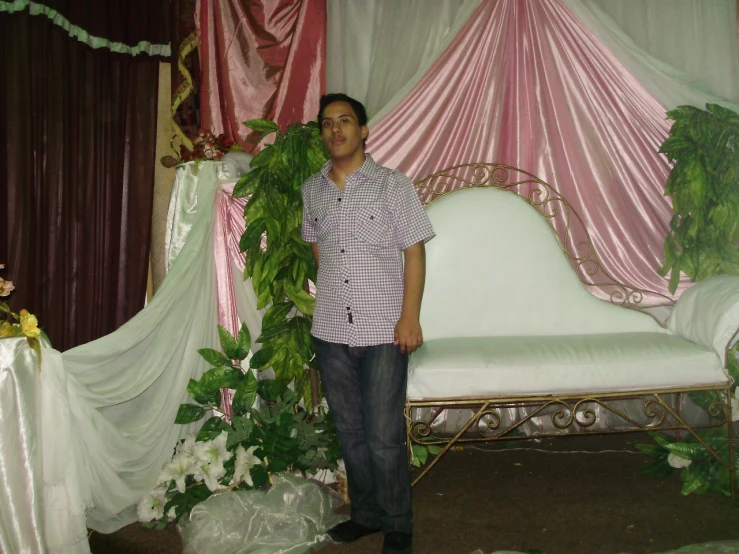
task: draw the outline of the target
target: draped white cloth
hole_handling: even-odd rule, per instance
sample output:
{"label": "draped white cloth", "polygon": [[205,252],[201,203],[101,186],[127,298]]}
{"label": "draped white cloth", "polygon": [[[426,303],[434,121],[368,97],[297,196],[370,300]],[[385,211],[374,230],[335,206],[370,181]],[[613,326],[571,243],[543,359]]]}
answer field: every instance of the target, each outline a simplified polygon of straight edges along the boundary
{"label": "draped white cloth", "polygon": [[393,0],[331,0],[328,5],[326,92],[345,92],[364,103],[370,119],[377,120],[396,105],[429,69],[466,22],[481,0],[407,0],[400,2]]}
{"label": "draped white cloth", "polygon": [[[683,103],[704,107],[706,102],[717,102],[732,108],[732,102],[739,101],[739,48],[737,38],[735,0],[631,0],[615,2],[611,0],[562,0],[611,51],[611,52],[667,110]],[[371,128],[393,109],[419,81],[458,33],[481,0],[434,0],[394,2],[390,0],[332,0],[328,5],[326,82],[328,92],[344,92],[366,103]]]}
{"label": "draped white cloth", "polygon": [[736,18],[736,2],[731,0],[620,0],[586,0],[586,4],[594,4],[612,19],[614,24],[630,37],[637,46],[652,56],[686,73],[705,85],[712,93],[733,101],[739,100],[739,53],[737,46]]}
{"label": "draped white cloth", "polygon": [[[649,50],[643,49],[617,22],[592,0],[560,0],[566,5],[629,72],[658,102],[668,110],[680,105],[690,104],[704,109],[706,103],[717,103],[739,112],[739,105],[731,99],[736,97],[736,80],[739,73],[739,61],[737,40],[736,5],[735,0],[719,0],[709,1],[705,10],[700,0],[700,9],[694,10],[695,20],[692,33],[684,33],[680,27],[671,25],[676,16],[684,22],[688,2],[669,2],[660,4],[665,13],[678,14],[659,20],[652,20],[647,39],[631,28],[638,41],[650,40]],[[713,69],[709,72],[699,71],[693,57],[676,66],[662,60],[668,58],[663,52],[682,40],[686,51],[706,52],[706,45],[722,44],[725,49],[707,54],[704,62]],[[633,4],[647,10],[653,0],[639,0]],[[723,97],[709,90],[709,86],[717,91],[733,92],[733,96]]]}
{"label": "draped white cloth", "polygon": [[[0,552],[89,553],[85,526],[101,532],[112,532],[136,520],[135,506],[139,499],[154,488],[163,464],[170,459],[178,439],[196,427],[173,425],[179,404],[188,400],[186,389],[189,378],[198,379],[209,366],[196,352],[201,347],[219,348],[217,329],[218,318],[213,247],[214,204],[223,180],[234,181],[230,174],[220,176],[216,164],[204,164],[193,179],[197,208],[188,237],[161,288],[146,308],[116,332],[61,354],[48,347],[43,348],[41,371],[24,339],[0,340],[0,480],[6,492],[0,505]],[[258,336],[261,319],[250,282],[243,282],[239,268],[234,268],[235,306],[242,321],[246,322],[254,339]]]}

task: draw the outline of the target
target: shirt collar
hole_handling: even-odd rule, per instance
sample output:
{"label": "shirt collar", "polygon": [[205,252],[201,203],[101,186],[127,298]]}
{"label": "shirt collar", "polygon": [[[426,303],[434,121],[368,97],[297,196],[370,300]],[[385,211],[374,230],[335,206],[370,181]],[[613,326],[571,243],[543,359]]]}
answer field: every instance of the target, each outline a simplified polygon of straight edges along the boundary
{"label": "shirt collar", "polygon": [[[369,154],[365,154],[365,161],[356,171],[363,173],[367,177],[371,179],[376,177],[379,169],[379,166]],[[329,172],[332,167],[332,162],[330,158],[324,165],[320,173],[328,180],[330,180],[329,176]]]}

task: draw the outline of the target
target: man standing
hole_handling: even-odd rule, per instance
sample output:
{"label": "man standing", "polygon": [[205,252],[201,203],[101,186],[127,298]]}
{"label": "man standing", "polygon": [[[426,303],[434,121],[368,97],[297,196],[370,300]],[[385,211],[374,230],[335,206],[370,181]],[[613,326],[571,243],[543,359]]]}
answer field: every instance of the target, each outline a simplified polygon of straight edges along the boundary
{"label": "man standing", "polygon": [[423,343],[419,318],[425,275],[425,242],[434,236],[433,230],[411,181],[405,175],[376,164],[364,151],[368,132],[365,106],[342,93],[322,96],[318,118],[323,140],[331,158],[319,173],[309,178],[302,187],[304,203],[302,237],[311,244],[318,267],[317,291],[312,330],[322,384],[341,443],[351,502],[351,518],[327,532],[337,542],[352,542],[368,534],[384,531],[383,554],[412,553],[412,524],[411,491],[405,440],[404,402],[406,390],[408,355]]}

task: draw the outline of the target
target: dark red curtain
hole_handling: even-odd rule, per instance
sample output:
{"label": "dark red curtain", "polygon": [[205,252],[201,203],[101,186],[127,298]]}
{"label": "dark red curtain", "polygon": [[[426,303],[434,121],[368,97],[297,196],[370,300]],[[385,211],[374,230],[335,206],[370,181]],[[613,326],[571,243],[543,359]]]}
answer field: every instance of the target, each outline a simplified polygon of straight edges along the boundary
{"label": "dark red curtain", "polygon": [[[113,331],[144,307],[149,250],[154,176],[159,59],[144,55],[115,54],[104,48],[94,50],[74,38],[43,15],[30,15],[25,11],[12,14],[0,13],[0,263],[7,264],[3,276],[14,281],[17,288],[9,300],[16,311],[23,307],[36,314],[56,349],[65,350]],[[97,2],[72,3],[89,9],[66,14],[72,23],[91,26],[98,37],[112,27],[111,40],[146,40],[142,32],[129,32],[128,19],[120,15],[123,2]],[[154,21],[142,14],[162,11],[164,5],[141,1],[138,21]],[[124,3],[126,10],[135,8],[133,1]],[[54,7],[64,9],[65,1]]]}

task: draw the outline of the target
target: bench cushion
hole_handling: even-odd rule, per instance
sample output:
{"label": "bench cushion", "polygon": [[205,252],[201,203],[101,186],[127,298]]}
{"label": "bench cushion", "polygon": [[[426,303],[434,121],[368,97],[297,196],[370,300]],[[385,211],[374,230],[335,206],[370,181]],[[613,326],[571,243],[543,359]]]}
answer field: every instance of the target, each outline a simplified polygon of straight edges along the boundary
{"label": "bench cushion", "polygon": [[427,341],[411,356],[407,398],[414,400],[438,398],[463,398],[493,396],[521,396],[628,391],[719,384],[728,382],[720,359],[714,351],[664,332],[623,333],[561,336],[487,337],[436,339]]}

